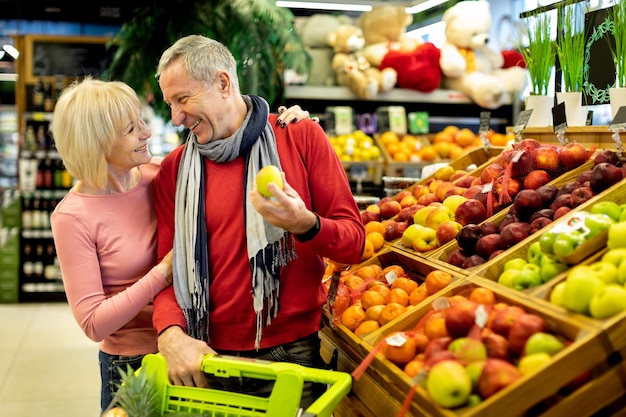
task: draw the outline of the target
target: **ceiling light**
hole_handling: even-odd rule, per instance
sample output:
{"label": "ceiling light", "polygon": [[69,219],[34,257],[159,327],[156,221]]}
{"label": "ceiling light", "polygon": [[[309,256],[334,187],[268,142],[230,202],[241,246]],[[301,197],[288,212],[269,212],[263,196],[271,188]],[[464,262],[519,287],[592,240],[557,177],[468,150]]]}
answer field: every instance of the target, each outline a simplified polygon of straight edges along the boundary
{"label": "ceiling light", "polygon": [[14,46],[9,44],[5,44],[3,47],[3,52],[5,52],[13,58],[13,60],[15,60],[19,57],[20,53]]}
{"label": "ceiling light", "polygon": [[406,12],[410,14],[417,14],[425,11],[447,2],[449,0],[428,0],[426,1],[413,6],[409,7],[406,8]]}
{"label": "ceiling light", "polygon": [[326,10],[358,11],[363,12],[369,11],[372,9],[372,5],[358,4],[332,3],[318,2],[289,1],[288,1],[276,1],[276,6],[280,7],[291,8],[309,9]]}

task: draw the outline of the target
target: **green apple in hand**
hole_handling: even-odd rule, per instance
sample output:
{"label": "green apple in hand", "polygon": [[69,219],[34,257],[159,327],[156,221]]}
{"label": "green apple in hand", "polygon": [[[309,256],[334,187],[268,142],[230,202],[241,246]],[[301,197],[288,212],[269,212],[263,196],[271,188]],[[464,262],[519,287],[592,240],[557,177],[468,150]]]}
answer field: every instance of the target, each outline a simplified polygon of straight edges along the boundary
{"label": "green apple in hand", "polygon": [[558,260],[555,256],[548,254],[544,254],[541,260],[540,272],[541,276],[542,282],[546,282],[558,275],[564,272],[569,268],[568,265]]}
{"label": "green apple in hand", "polygon": [[543,251],[541,249],[540,243],[539,241],[535,241],[529,246],[527,254],[528,262],[535,265],[540,266],[541,264],[541,260],[544,255]]}
{"label": "green apple in hand", "polygon": [[598,319],[606,319],[626,310],[626,289],[624,286],[617,284],[608,284],[598,292],[594,294],[590,301],[589,310],[591,317]]}
{"label": "green apple in hand", "polygon": [[453,408],[463,405],[467,402],[472,390],[472,381],[468,372],[462,364],[455,360],[443,360],[432,366],[426,378],[426,388],[433,401],[439,405],[446,408]]}
{"label": "green apple in hand", "polygon": [[570,270],[566,279],[562,297],[562,306],[569,310],[576,313],[588,315],[590,302],[591,298],[606,285],[601,279],[594,276],[588,265],[578,265]]}
{"label": "green apple in hand", "polygon": [[522,270],[518,271],[517,276],[513,280],[513,288],[518,290],[522,290],[534,287],[542,283],[540,266],[530,263],[525,265]]}
{"label": "green apple in hand", "polygon": [[607,215],[616,222],[620,220],[620,216],[622,212],[622,208],[616,203],[612,201],[602,201],[594,204],[589,210],[590,213],[597,214],[603,214]]}
{"label": "green apple in hand", "polygon": [[527,375],[535,372],[547,364],[551,362],[551,356],[544,352],[538,352],[532,354],[523,356],[518,363],[518,368],[523,375]]}
{"label": "green apple in hand", "polygon": [[620,221],[620,222],[612,224],[608,230],[607,245],[608,249],[622,248],[626,248],[626,221]]}
{"label": "green apple in hand", "polygon": [[256,182],[257,188],[260,193],[266,197],[272,197],[272,194],[268,188],[268,183],[275,183],[281,190],[283,187],[283,183],[280,169],[274,165],[268,165],[261,168],[257,174],[256,178]]}
{"label": "green apple in hand", "polygon": [[520,270],[528,263],[525,258],[518,257],[509,260],[505,262],[503,271],[512,270]]}
{"label": "green apple in hand", "polygon": [[618,283],[618,268],[612,263],[604,261],[596,261],[589,265],[591,273],[602,280],[607,284],[614,283]]}
{"label": "green apple in hand", "polygon": [[562,350],[565,346],[564,344],[556,335],[544,332],[538,332],[531,335],[526,342],[524,351],[525,355],[542,352],[549,354],[551,356]]}
{"label": "green apple in hand", "polygon": [[585,235],[585,239],[589,239],[609,229],[615,222],[609,215],[600,213],[592,214],[594,213],[587,213],[584,221],[585,225],[590,231]]}

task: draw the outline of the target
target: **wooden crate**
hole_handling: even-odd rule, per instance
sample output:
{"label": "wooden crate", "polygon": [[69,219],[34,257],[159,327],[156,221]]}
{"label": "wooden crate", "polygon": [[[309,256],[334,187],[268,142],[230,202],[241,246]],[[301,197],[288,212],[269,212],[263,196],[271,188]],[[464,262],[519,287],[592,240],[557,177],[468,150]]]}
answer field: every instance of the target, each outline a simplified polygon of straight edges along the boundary
{"label": "wooden crate", "polygon": [[[577,321],[573,321],[551,309],[547,309],[512,290],[501,288],[490,282],[490,286],[496,294],[497,300],[522,307],[528,312],[539,315],[545,319],[550,330],[572,341],[570,345],[554,356],[552,362],[530,375],[524,377],[475,406],[468,406],[452,410],[442,408],[431,401],[428,394],[423,387],[418,386],[412,401],[409,415],[450,416],[465,417],[542,415],[565,415],[552,413],[544,404],[551,404],[561,389],[580,375],[591,371],[593,379],[565,397],[567,402],[560,401],[553,405],[560,410],[581,408],[585,412],[571,414],[577,416],[590,415],[608,405],[625,392],[624,363],[615,364],[606,345],[599,336],[599,329],[587,326]],[[395,399],[401,403],[413,385],[413,381],[398,367],[377,352],[365,374],[371,378],[384,378],[389,381],[388,390],[391,396],[401,395]],[[433,308],[427,303],[421,303],[419,307],[371,339],[371,353],[376,344],[392,332],[412,329]],[[482,286],[474,282],[460,281],[440,292],[439,296],[444,297],[460,294],[466,294],[473,288]],[[604,386],[605,392],[595,397],[588,397],[584,393],[598,390],[607,380],[612,386]]]}
{"label": "wooden crate", "polygon": [[[568,127],[564,136],[569,142],[578,142],[589,148],[596,146],[600,149],[607,149],[616,150],[616,144],[612,137],[613,132],[609,130],[609,126],[576,126],[574,127]],[[530,127],[525,129],[522,135],[523,138],[533,138],[543,143],[549,143],[560,144],[553,127]],[[626,143],[626,136],[622,132],[621,140]],[[508,127],[506,132],[512,132],[514,127]]]}
{"label": "wooden crate", "polygon": [[[475,172],[481,166],[487,165],[500,155],[504,150],[508,149],[507,147],[490,146],[486,147],[477,147],[469,150],[448,164],[456,170],[468,170],[468,172]],[[434,179],[434,174],[422,178],[422,182],[426,183],[432,179]],[[472,167],[476,167],[473,169],[467,169]]]}
{"label": "wooden crate", "polygon": [[[383,268],[393,265],[399,265],[403,267],[408,276],[420,284],[424,282],[426,275],[430,272],[436,270],[442,270],[450,273],[453,277],[450,285],[466,275],[451,271],[443,266],[419,257],[412,256],[394,251],[384,250],[373,257],[359,264],[351,266],[347,271],[354,271],[366,265],[378,265]],[[349,329],[339,322],[334,325],[331,325],[332,320],[328,311],[325,311],[325,323],[333,330],[337,337],[341,339],[350,346],[353,351],[362,353],[367,350],[362,346],[364,339],[356,335]],[[410,314],[408,313],[418,306],[409,306],[403,315]],[[393,325],[398,318],[380,327],[383,328]],[[432,300],[436,294],[427,297],[427,300]]]}

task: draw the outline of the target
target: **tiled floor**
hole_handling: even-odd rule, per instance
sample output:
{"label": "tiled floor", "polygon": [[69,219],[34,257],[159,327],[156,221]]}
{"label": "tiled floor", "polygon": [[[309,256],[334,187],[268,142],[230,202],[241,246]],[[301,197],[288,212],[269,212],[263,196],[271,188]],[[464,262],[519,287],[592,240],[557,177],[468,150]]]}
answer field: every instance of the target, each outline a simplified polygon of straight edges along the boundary
{"label": "tiled floor", "polygon": [[98,364],[98,348],[96,343],[88,339],[82,332],[75,321],[66,303],[28,304],[0,305],[0,416],[9,417],[96,417],[100,415],[99,398],[100,382]]}

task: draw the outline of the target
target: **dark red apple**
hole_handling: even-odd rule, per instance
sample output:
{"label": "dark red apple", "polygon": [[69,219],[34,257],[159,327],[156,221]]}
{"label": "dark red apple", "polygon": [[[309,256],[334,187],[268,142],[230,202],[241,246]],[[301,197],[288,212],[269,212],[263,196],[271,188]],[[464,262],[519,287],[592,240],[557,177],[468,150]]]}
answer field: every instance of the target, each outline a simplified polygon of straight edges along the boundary
{"label": "dark red apple", "polygon": [[543,203],[543,207],[548,207],[554,200],[559,191],[558,187],[554,185],[548,184],[541,186],[536,189],[537,193],[541,196]]}
{"label": "dark red apple", "polygon": [[381,219],[380,214],[372,211],[371,211],[364,210],[360,212],[361,218],[361,220],[364,225],[370,222],[371,221],[380,221]]}
{"label": "dark red apple", "polygon": [[470,256],[465,260],[461,266],[462,269],[468,269],[485,263],[486,261],[487,260],[479,255],[475,254]]}
{"label": "dark red apple", "polygon": [[608,188],[619,181],[623,178],[622,170],[614,165],[606,162],[602,162],[592,168],[592,173],[590,179],[590,186],[596,194]]}
{"label": "dark red apple", "polygon": [[515,208],[515,212],[519,219],[523,221],[528,220],[533,213],[543,208],[543,201],[540,195],[535,191],[537,190],[524,189],[517,194],[513,200],[513,204]]}
{"label": "dark red apple", "polygon": [[570,208],[571,208],[571,195],[568,193],[564,193],[566,194],[561,194],[556,197],[549,207],[551,209],[557,211],[560,207],[564,206]]}
{"label": "dark red apple", "polygon": [[535,190],[540,187],[547,184],[552,179],[550,175],[546,170],[541,169],[537,169],[530,172],[525,178],[523,183],[524,189],[531,189]]}
{"label": "dark red apple", "polygon": [[462,249],[457,249],[452,252],[449,255],[447,259],[447,263],[460,268],[465,260],[466,260],[468,256],[465,253]]}
{"label": "dark red apple", "polygon": [[554,215],[552,218],[540,217],[537,218],[533,220],[530,224],[529,231],[529,235],[534,233],[552,223]]}
{"label": "dark red apple", "polygon": [[390,221],[386,226],[385,241],[391,241],[400,238],[408,226],[408,222],[396,221]]}
{"label": "dark red apple", "polygon": [[487,219],[487,210],[483,204],[479,200],[475,199],[467,199],[458,206],[455,212],[455,220],[464,226],[472,223],[477,224]]}
{"label": "dark red apple", "polygon": [[519,157],[515,157],[508,163],[512,164],[511,173],[512,176],[518,178],[526,176],[527,174],[536,169],[535,162],[535,157],[537,153],[537,148],[530,148],[524,150]]}
{"label": "dark red apple", "polygon": [[594,166],[599,164],[605,162],[618,166],[621,162],[617,154],[613,151],[609,149],[603,149],[596,154],[594,158]]}
{"label": "dark red apple", "polygon": [[505,251],[504,249],[499,249],[501,250],[496,250],[495,252],[491,253],[488,259],[489,260],[493,259],[494,258],[499,255]]}
{"label": "dark red apple", "polygon": [[452,342],[452,338],[448,336],[444,337],[441,337],[430,340],[426,345],[424,349],[424,358],[426,362],[443,352],[448,352],[448,345]]}
{"label": "dark red apple", "polygon": [[409,226],[411,224],[412,224],[414,219],[414,215],[419,209],[424,207],[425,206],[418,204],[416,204],[411,206],[403,208],[398,215],[396,219],[399,221],[407,222]]}
{"label": "dark red apple", "polygon": [[586,186],[582,186],[572,191],[570,195],[571,207],[574,208],[592,198],[595,194],[592,188]]}
{"label": "dark red apple", "polygon": [[571,208],[566,206],[562,206],[558,208],[557,208],[554,213],[553,221],[559,218],[564,215],[570,211],[571,211]]}
{"label": "dark red apple", "polygon": [[567,183],[559,188],[559,190],[557,194],[557,197],[562,194],[569,194],[575,189],[581,186],[581,185],[582,184],[577,181],[574,181]]}
{"label": "dark red apple", "polygon": [[489,234],[478,239],[475,250],[477,255],[478,255],[487,260],[491,254],[496,251],[504,248],[502,241],[501,234]]}
{"label": "dark red apple", "polygon": [[530,313],[521,314],[511,325],[508,335],[509,346],[512,352],[519,354],[523,352],[527,339],[532,335],[538,332],[543,332],[547,329],[547,325],[542,316]]}
{"label": "dark red apple", "polygon": [[547,208],[546,209],[542,209],[534,213],[529,219],[529,223],[531,223],[536,219],[542,217],[548,218],[549,219],[553,219],[554,215],[554,210]]}
{"label": "dark red apple", "polygon": [[500,236],[501,244],[503,248],[508,248],[520,242],[529,236],[530,225],[525,222],[515,222],[510,224],[509,224],[502,229]]}
{"label": "dark red apple", "polygon": [[483,334],[481,339],[486,348],[487,352],[487,357],[507,360],[510,358],[509,343],[507,338],[494,332],[486,332]]}
{"label": "dark red apple", "polygon": [[495,358],[487,358],[477,381],[477,391],[482,399],[487,399],[499,391],[512,384],[519,379],[523,377],[523,375],[519,369],[509,361]]}
{"label": "dark red apple", "polygon": [[466,336],[475,323],[477,303],[469,300],[461,300],[451,305],[447,310],[445,314],[445,323],[447,332],[453,339]]}
{"label": "dark red apple", "polygon": [[560,151],[560,162],[565,168],[570,169],[577,167],[583,164],[588,158],[588,153],[586,148],[581,144],[577,142],[570,142],[563,146]]}
{"label": "dark red apple", "polygon": [[500,226],[499,224],[492,221],[484,221],[484,222],[480,224],[480,227],[483,235],[488,235],[494,233],[500,233]]}
{"label": "dark red apple", "polygon": [[592,170],[593,169],[587,169],[578,175],[575,181],[576,182],[580,184],[590,181]]}
{"label": "dark red apple", "polygon": [[479,225],[472,223],[464,226],[457,234],[456,239],[458,246],[463,250],[466,255],[471,255],[475,253],[476,244],[479,238],[482,237],[482,231]]}
{"label": "dark red apple", "polygon": [[500,232],[501,232],[503,228],[507,226],[508,224],[520,221],[518,217],[513,213],[510,211],[514,208],[512,205],[509,211],[504,217],[500,224]]}

